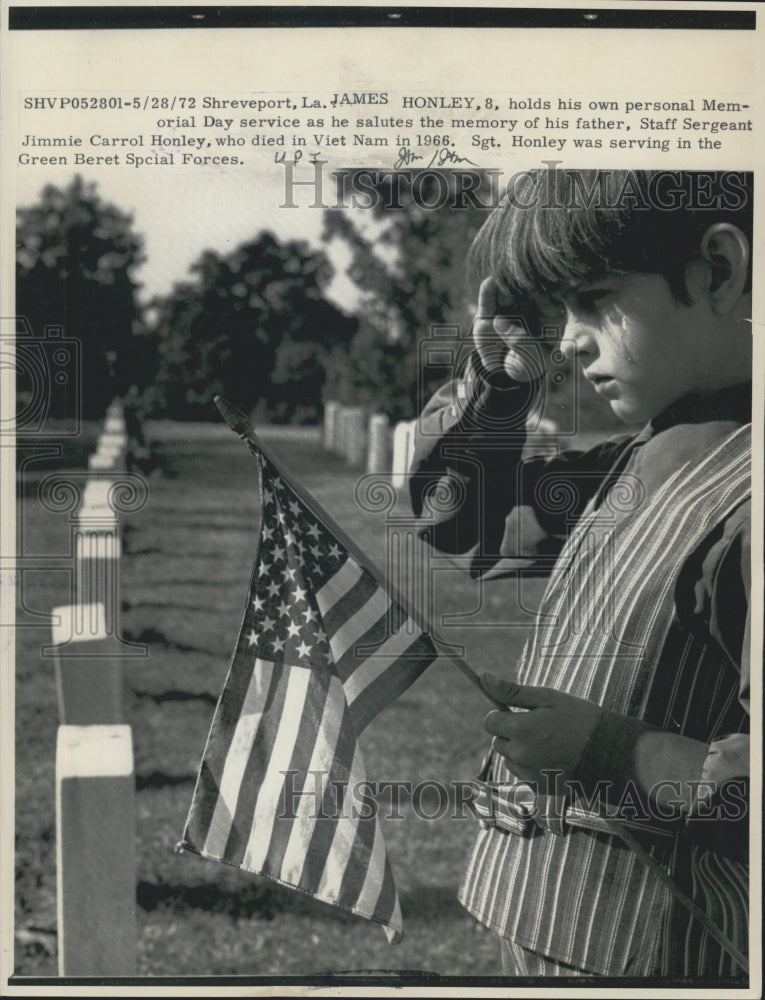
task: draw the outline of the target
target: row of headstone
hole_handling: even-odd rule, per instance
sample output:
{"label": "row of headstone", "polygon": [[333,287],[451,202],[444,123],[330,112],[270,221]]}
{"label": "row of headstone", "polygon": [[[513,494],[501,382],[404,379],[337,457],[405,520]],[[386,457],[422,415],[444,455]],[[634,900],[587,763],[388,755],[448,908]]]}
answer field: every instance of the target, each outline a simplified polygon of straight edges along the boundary
{"label": "row of headstone", "polygon": [[357,468],[365,468],[368,473],[391,474],[393,484],[399,488],[404,486],[413,455],[415,421],[400,422],[392,430],[387,415],[375,413],[367,418],[363,407],[345,406],[335,401],[329,401],[324,408],[323,445],[325,449],[345,459],[348,465]]}
{"label": "row of headstone", "polygon": [[85,486],[74,524],[74,604],[53,608],[52,645],[59,709],[56,761],[56,793],[58,968],[61,976],[115,976],[136,974],[135,785],[131,728],[123,722],[122,674],[118,633],[120,559],[122,551],[119,522],[110,498],[115,476],[125,469],[128,440],[118,400],[110,408],[87,467],[92,473]]}
{"label": "row of headstone", "polygon": [[[414,457],[416,420],[400,421],[391,429],[387,416],[375,412],[366,420],[363,408],[354,406],[344,406],[335,401],[328,401],[324,411],[323,444],[325,449],[343,457],[351,467],[366,467],[367,473],[388,474],[391,478],[391,484],[397,489],[405,488]],[[551,418],[543,417],[534,426],[535,448],[542,454],[556,454],[559,446],[559,428]]]}

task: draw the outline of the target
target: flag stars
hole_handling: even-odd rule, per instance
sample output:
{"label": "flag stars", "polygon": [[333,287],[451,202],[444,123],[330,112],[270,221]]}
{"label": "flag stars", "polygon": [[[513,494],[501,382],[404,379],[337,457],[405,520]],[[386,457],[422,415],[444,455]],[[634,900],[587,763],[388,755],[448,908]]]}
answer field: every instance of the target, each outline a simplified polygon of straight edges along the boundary
{"label": "flag stars", "polygon": [[306,594],[306,590],[300,586],[296,586],[295,590],[294,599],[295,602],[298,602],[304,599]]}
{"label": "flag stars", "polygon": [[256,644],[258,637],[254,630],[251,629],[249,633],[246,637],[248,644],[250,648]]}
{"label": "flag stars", "polygon": [[283,650],[285,642],[285,639],[277,636],[272,641],[273,648],[273,652],[279,652]]}
{"label": "flag stars", "polygon": [[276,581],[272,580],[268,585],[268,591],[270,595],[274,596],[278,596],[280,593],[280,585]]}
{"label": "flag stars", "polygon": [[297,648],[297,652],[300,657],[310,657],[311,647],[301,640],[301,642]]}
{"label": "flag stars", "polygon": [[291,621],[287,628],[288,636],[291,638],[299,635],[301,630],[302,626]]}
{"label": "flag stars", "polygon": [[263,598],[257,596],[253,599],[252,603],[255,611],[258,612],[263,608],[265,602],[264,598]]}
{"label": "flag stars", "polygon": [[264,632],[271,631],[276,624],[276,621],[267,615],[264,620],[261,626]]}

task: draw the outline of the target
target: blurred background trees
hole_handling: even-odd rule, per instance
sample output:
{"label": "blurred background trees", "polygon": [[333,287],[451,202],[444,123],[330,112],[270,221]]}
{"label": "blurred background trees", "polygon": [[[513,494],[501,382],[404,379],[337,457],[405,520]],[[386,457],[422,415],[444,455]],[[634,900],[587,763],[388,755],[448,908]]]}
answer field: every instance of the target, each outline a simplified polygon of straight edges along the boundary
{"label": "blurred background trees", "polygon": [[[101,416],[111,399],[134,385],[140,388],[144,412],[173,419],[218,419],[211,400],[218,391],[252,413],[256,421],[314,423],[321,419],[323,403],[330,399],[386,414],[392,422],[414,417],[435,388],[454,373],[447,366],[423,367],[423,346],[440,326],[469,347],[475,289],[470,288],[464,265],[466,251],[489,211],[468,202],[454,208],[457,171],[426,172],[419,177],[416,198],[412,192],[413,172],[405,171],[393,181],[390,174],[367,172],[366,188],[373,182],[375,197],[368,209],[328,209],[324,211],[322,247],[260,231],[228,253],[206,249],[168,293],[142,303],[135,274],[144,262],[143,238],[133,230],[133,217],[101,199],[94,185],[76,177],[66,189],[45,186],[37,204],[18,210],[17,312],[28,319],[36,338],[43,338],[46,325],[63,325],[65,336],[81,341],[84,416]],[[565,427],[575,420],[584,428],[616,426],[609,407],[569,369],[558,367],[548,380],[546,415]],[[330,288],[334,273],[329,254],[333,243],[341,245],[350,261],[347,273],[359,294],[348,312],[332,301]],[[478,174],[477,202],[490,205],[496,197],[487,174]],[[444,184],[452,189],[443,199]]]}
{"label": "blurred background trees", "polygon": [[[17,225],[16,294],[17,314],[26,317],[36,338],[43,338],[46,326],[63,326],[65,337],[79,339],[81,363],[80,384],[87,387],[82,397],[85,416],[101,416],[111,399],[141,377],[141,372],[152,367],[147,352],[151,341],[141,319],[134,273],[144,260],[142,238],[133,231],[133,217],[99,198],[95,184],[85,182],[78,176],[63,190],[49,184],[42,190],[38,204],[19,209]],[[52,404],[64,398],[53,393]]]}
{"label": "blurred background trees", "polygon": [[225,256],[207,250],[191,267],[192,279],[176,284],[169,295],[151,302],[152,324],[159,348],[154,408],[172,418],[209,419],[214,393],[221,392],[243,407],[255,411],[258,418],[277,421],[316,422],[320,417],[327,359],[332,350],[346,350],[358,324],[325,297],[333,272],[327,255],[304,241],[280,242],[272,233],[263,232]]}

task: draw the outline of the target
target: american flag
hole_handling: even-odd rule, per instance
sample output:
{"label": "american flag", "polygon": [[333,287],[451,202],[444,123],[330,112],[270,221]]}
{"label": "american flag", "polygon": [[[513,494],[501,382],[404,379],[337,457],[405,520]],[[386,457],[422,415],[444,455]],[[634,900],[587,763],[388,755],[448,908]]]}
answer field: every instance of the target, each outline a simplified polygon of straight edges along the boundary
{"label": "american flag", "polygon": [[180,848],[259,874],[382,924],[391,942],[400,939],[403,920],[377,812],[364,794],[366,774],[356,737],[378,712],[404,691],[438,655],[431,640],[301,499],[267,459],[259,455],[262,498],[260,540],[239,637],[211,727]]}

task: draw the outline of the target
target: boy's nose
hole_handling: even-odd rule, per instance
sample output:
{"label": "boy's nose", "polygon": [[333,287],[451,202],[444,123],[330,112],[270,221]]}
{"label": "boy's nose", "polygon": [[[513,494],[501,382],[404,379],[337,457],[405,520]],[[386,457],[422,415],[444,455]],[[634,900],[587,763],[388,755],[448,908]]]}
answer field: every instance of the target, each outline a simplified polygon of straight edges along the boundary
{"label": "boy's nose", "polygon": [[569,314],[564,325],[560,348],[569,360],[575,360],[590,356],[595,352],[595,343],[591,327],[586,323],[574,317]]}

